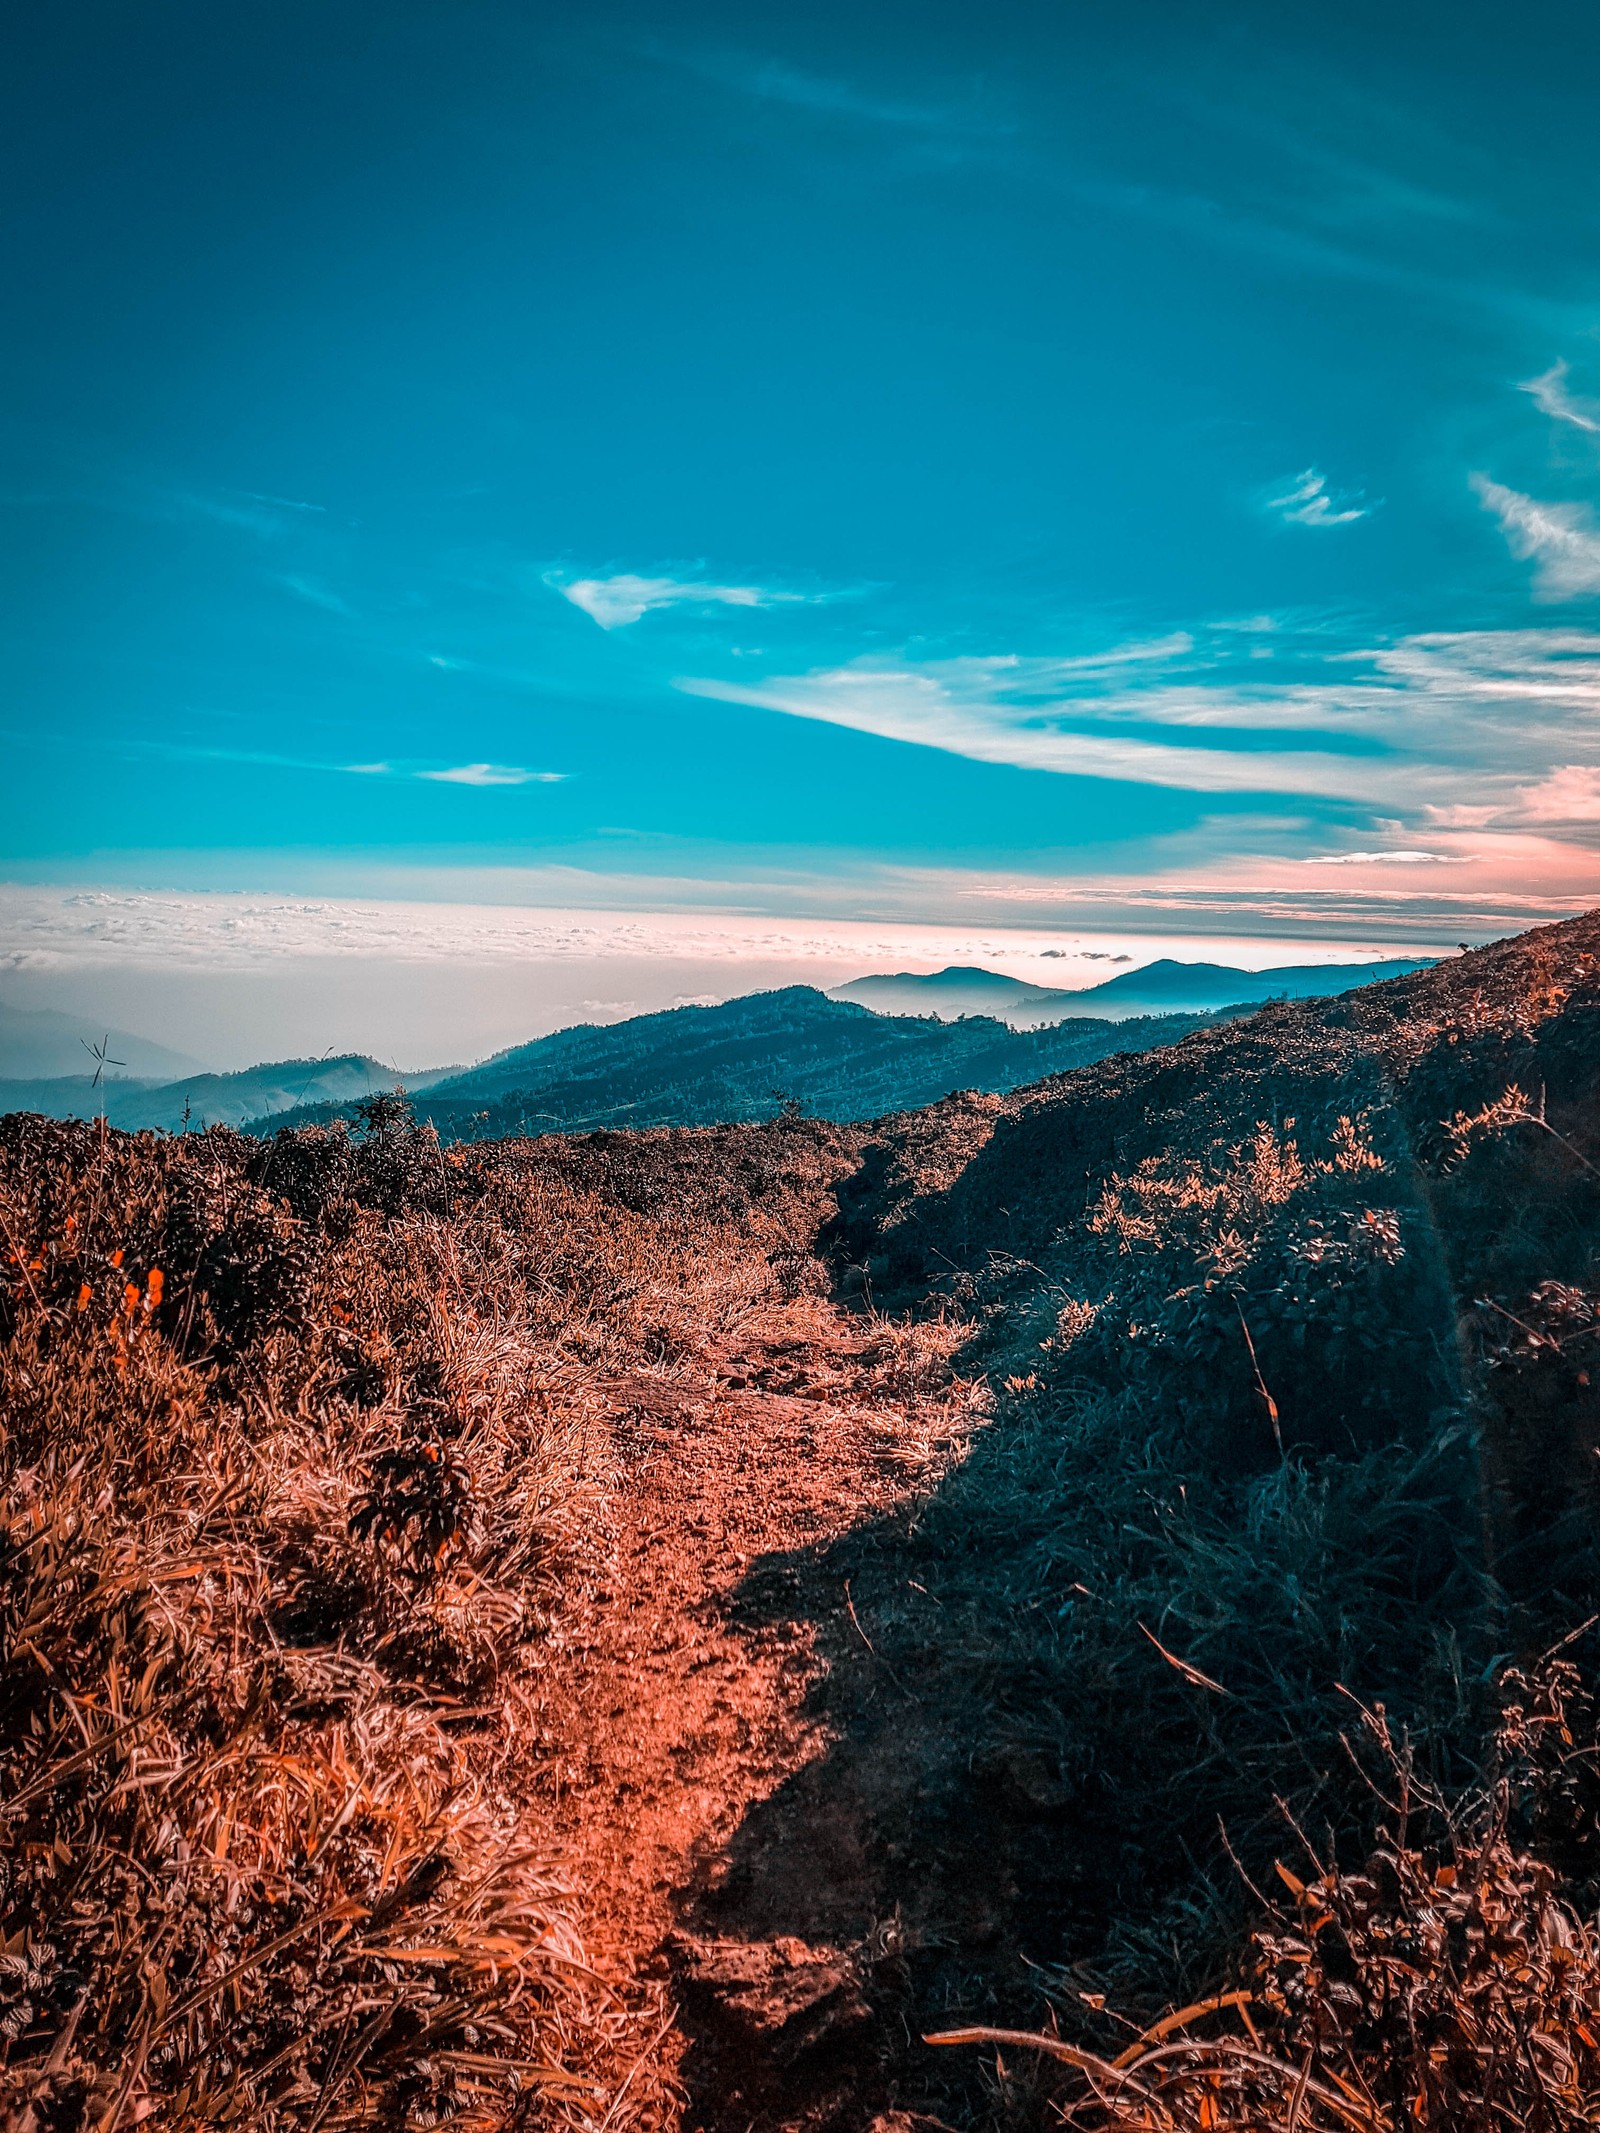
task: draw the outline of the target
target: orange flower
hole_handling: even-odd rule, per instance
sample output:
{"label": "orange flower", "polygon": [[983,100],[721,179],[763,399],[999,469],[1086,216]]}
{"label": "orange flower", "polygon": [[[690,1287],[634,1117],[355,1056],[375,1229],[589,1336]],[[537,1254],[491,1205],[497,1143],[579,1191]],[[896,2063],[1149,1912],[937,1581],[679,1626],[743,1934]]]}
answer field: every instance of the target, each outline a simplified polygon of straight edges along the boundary
{"label": "orange flower", "polygon": [[119,1248],[111,1256],[110,1264],[114,1267],[121,1267],[124,1255],[123,1249]]}
{"label": "orange flower", "polygon": [[164,1276],[160,1268],[153,1268],[149,1273],[147,1283],[146,1310],[153,1310],[161,1306]]}
{"label": "orange flower", "polygon": [[130,1316],[137,1307],[140,1301],[140,1291],[137,1285],[130,1282],[125,1286],[123,1308]]}
{"label": "orange flower", "polygon": [[87,1308],[91,1300],[92,1292],[89,1283],[83,1283],[80,1287],[77,1298],[76,1308],[80,1313]]}

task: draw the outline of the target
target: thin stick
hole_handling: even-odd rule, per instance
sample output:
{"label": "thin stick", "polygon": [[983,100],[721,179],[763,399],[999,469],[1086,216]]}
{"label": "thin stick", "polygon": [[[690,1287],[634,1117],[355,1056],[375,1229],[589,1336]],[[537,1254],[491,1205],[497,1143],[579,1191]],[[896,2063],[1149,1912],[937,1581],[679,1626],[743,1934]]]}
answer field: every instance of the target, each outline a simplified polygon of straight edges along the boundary
{"label": "thin stick", "polygon": [[8,1224],[0,1216],[0,1229],[21,1271],[25,1282],[37,1306],[43,1309],[43,1300],[33,1278],[31,1270],[18,1245]]}
{"label": "thin stick", "polygon": [[855,1607],[850,1588],[851,1581],[846,1579],[844,1585],[844,1597],[851,1620],[863,1644],[897,1689],[911,1702],[918,1703],[918,1699],[905,1685],[888,1661],[879,1654],[865,1631]]}
{"label": "thin stick", "polygon": [[1236,1308],[1249,1355],[1257,1390],[1266,1408],[1280,1459],[1285,1455],[1277,1405],[1266,1385],[1260,1367],[1255,1346],[1239,1300],[1235,1297]]}
{"label": "thin stick", "polygon": [[677,2010],[674,2006],[668,2012],[661,2025],[635,2060],[615,2094],[598,2129],[598,2133],[607,2133],[634,2079],[648,2059],[652,2056],[676,2019]]}
{"label": "thin stick", "polygon": [[1185,1679],[1194,1685],[1225,1696],[1230,1696],[1234,1693],[1198,1669],[1169,1651],[1141,1621],[1138,1625],[1141,1631],[1165,1660]]}
{"label": "thin stick", "polygon": [[851,1595],[851,1581],[846,1579],[844,1585],[844,1593],[847,1609],[858,1634],[869,1653],[877,1659],[878,1655],[875,1648],[862,1625]]}

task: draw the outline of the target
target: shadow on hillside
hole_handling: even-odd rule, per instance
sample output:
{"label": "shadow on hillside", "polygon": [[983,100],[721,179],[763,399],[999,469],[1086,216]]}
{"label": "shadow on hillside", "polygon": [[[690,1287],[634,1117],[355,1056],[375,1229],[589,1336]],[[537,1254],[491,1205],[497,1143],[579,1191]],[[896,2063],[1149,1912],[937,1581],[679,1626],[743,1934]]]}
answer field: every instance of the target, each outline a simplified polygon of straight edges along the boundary
{"label": "shadow on hillside", "polygon": [[[810,1697],[826,1750],[754,1809],[683,1901],[682,1926],[698,1941],[799,1942],[854,1953],[875,2021],[853,2039],[845,2100],[808,2115],[805,2067],[785,2070],[764,2117],[759,2079],[728,2116],[725,2037],[693,2020],[685,2073],[705,2127],[807,2126],[852,2133],[890,2103],[963,2128],[988,2125],[995,2098],[991,2059],[921,2045],[921,2034],[955,2019],[1037,2027],[1049,2014],[1045,1983],[1082,2028],[1084,1991],[1109,1982],[1119,1998],[1194,1996],[1251,1909],[1217,1828],[1260,1875],[1289,1842],[1272,1796],[1288,1794],[1323,1824],[1344,1820],[1336,1678],[1431,1736],[1444,1683],[1429,1676],[1429,1642],[1452,1642],[1456,1671],[1479,1667],[1481,1580],[1460,1500],[1471,1466],[1460,1438],[1408,1482],[1361,1466],[1345,1495],[1285,1479],[1255,1530],[1182,1532],[1182,1493],[1125,1444],[1120,1487],[1108,1481],[1104,1521],[1119,1532],[1140,1515],[1157,1530],[1152,1546],[1111,1545],[1093,1573],[1094,1540],[1060,1413],[1024,1400],[1006,1407],[931,1495],[822,1547],[769,1555],[748,1571],[734,1613],[751,1629],[807,1622],[826,1666]],[[1227,1699],[1187,1681],[1139,1630],[1142,1621],[1183,1650],[1192,1633],[1162,1607],[1211,1574],[1241,1614],[1237,1644],[1203,1663],[1230,1670]],[[1031,2123],[1014,2098],[1008,2126]]]}
{"label": "shadow on hillside", "polygon": [[1101,1936],[1116,1863],[1088,1855],[1058,1779],[997,1736],[996,1718],[1023,1684],[997,1680],[1007,1658],[983,1648],[971,1601],[984,1588],[1002,1610],[1019,1604],[1006,1579],[1024,1569],[1000,1534],[1028,1431],[1002,1420],[980,1435],[966,1467],[948,1478],[927,1507],[868,1523],[830,1546],[765,1556],[744,1578],[732,1613],[753,1632],[794,1621],[811,1625],[824,1666],[806,1714],[826,1731],[828,1748],[753,1810],[683,1903],[682,1926],[695,1938],[762,1943],[794,1936],[809,1946],[847,1952],[859,1969],[874,2023],[844,2040],[844,2059],[825,2049],[812,2064],[779,2064],[766,2095],[759,2069],[730,2100],[725,2036],[689,2016],[693,2044],[683,2070],[694,2101],[689,2123],[732,2133],[789,2125],[857,2131],[884,2107],[920,2109],[958,2127],[984,2123],[984,2074],[919,2045],[919,2032],[946,2010],[1032,2021],[1042,2010],[1027,1964],[1064,1962]]}
{"label": "shadow on hillside", "polygon": [[[1283,1413],[1284,1457],[1273,1453],[1241,1351],[1209,1394],[1227,1428],[1207,1436],[1189,1381],[1038,1385],[1027,1362],[965,1458],[926,1498],[818,1548],[770,1556],[749,1571],[736,1602],[747,1624],[809,1623],[825,1664],[810,1701],[826,1749],[750,1813],[682,1905],[692,1937],[853,1951],[874,2023],[834,2039],[854,2069],[843,2083],[828,2052],[738,2099],[737,2133],[781,2126],[854,2133],[888,2103],[973,2129],[1000,2117],[993,2058],[921,2045],[922,2032],[960,2020],[1038,2027],[1054,2005],[1067,2029],[1108,2044],[1083,1996],[1107,1989],[1125,2007],[1199,1996],[1258,1905],[1246,1885],[1297,1849],[1275,1795],[1325,1847],[1364,1848],[1372,1803],[1356,1770],[1357,1698],[1406,1733],[1424,1771],[1452,1787],[1475,1775],[1490,1722],[1496,1655],[1535,1651],[1589,1614],[1600,1591],[1600,1147],[1600,1003],[1546,1015],[1512,959],[1502,988],[1537,1011],[1487,1016],[1482,987],[1458,1015],[1449,974],[1413,987],[1437,1042],[1422,1058],[1390,1049],[1383,1003],[1268,1012],[1161,1053],[1103,1063],[1005,1114],[946,1108],[882,1126],[819,1239],[842,1299],[897,1311],[1011,1287],[1013,1354],[1029,1353],[1027,1279],[1042,1308],[1055,1241],[1109,1170],[1270,1125],[1317,1148],[1342,1116],[1369,1116],[1388,1161],[1381,1197],[1398,1215],[1407,1250],[1362,1298],[1366,1361],[1333,1372],[1314,1341],[1262,1349]],[[691,2011],[687,2074],[701,2125],[736,2133],[717,2084],[718,2040]],[[1542,1090],[1538,1118],[1486,1132],[1447,1161],[1451,1124],[1520,1090]]]}
{"label": "shadow on hillside", "polygon": [[[1083,1995],[1104,1991],[1133,2009],[1201,1995],[1256,1908],[1243,1875],[1262,1880],[1296,1846],[1275,1797],[1292,1801],[1302,1826],[1356,1845],[1370,1807],[1340,1736],[1354,1726],[1345,1689],[1406,1727],[1435,1775],[1464,1781],[1484,1738],[1486,1664],[1506,1626],[1484,1568],[1478,1446],[1467,1417],[1448,1268],[1430,1207],[1412,1193],[1415,1302],[1437,1329],[1362,1435],[1325,1436],[1310,1459],[1275,1457],[1242,1367],[1238,1406],[1256,1449],[1224,1470],[1149,1392],[1015,1382],[960,1463],[928,1495],[825,1546],[766,1556],[744,1578],[735,1612],[750,1628],[808,1623],[824,1664],[809,1705],[827,1748],[753,1810],[682,1902],[691,1939],[852,1950],[874,2022],[729,2099],[727,2039],[687,1993],[691,2122],[726,2133],[790,2126],[853,2133],[891,2104],[966,2130],[999,2122],[993,2057],[922,2045],[923,2032],[965,2021],[1036,2028],[1052,2016],[1104,2045]],[[905,1303],[980,1267],[996,1237],[1019,1262],[1082,1212],[1086,1178],[1195,1088],[1189,1061],[1128,1082],[1110,1073],[1076,1103],[1005,1120],[975,1153],[868,1147],[825,1237],[844,1298]],[[1279,1115],[1329,1108],[1326,1055],[1282,1063],[1249,1090]],[[1527,1203],[1551,1204],[1543,1143],[1530,1151]],[[1477,1220],[1477,1198],[1457,1179],[1451,1222]],[[1332,1099],[1345,1107],[1368,1075],[1358,1061]],[[1007,2126],[1029,2125],[1034,2106],[1009,2094]]]}

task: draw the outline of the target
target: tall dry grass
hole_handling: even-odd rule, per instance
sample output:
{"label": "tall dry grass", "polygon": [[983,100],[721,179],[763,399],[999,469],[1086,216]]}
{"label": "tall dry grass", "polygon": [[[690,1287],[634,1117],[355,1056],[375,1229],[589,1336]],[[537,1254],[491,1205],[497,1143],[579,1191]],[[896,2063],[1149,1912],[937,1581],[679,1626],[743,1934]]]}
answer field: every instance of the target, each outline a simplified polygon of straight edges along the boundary
{"label": "tall dry grass", "polygon": [[0,1470],[0,2112],[11,2129],[241,2124],[284,2127],[599,2124],[651,2007],[626,2001],[586,1970],[569,1892],[526,1834],[537,1755],[530,1689],[543,1638],[595,1558],[607,1477],[588,1387],[597,1363],[683,1338],[683,1284],[738,1307],[737,1253],[685,1203],[675,1228],[507,1150],[452,1157],[380,1104],[364,1137],[310,1131],[266,1145],[219,1133],[162,1142],[14,1117],[0,1125]]}

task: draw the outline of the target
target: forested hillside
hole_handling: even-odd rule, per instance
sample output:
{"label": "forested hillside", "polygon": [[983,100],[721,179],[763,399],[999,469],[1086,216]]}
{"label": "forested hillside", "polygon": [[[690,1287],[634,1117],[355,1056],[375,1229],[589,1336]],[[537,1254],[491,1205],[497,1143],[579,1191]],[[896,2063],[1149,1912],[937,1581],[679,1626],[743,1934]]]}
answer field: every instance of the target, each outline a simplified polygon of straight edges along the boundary
{"label": "forested hillside", "polygon": [[[862,1119],[933,1102],[959,1088],[1002,1091],[1113,1053],[1171,1043],[1208,1018],[1188,1014],[1114,1023],[1082,1019],[1024,1032],[978,1015],[954,1022],[878,1014],[800,986],[705,1007],[684,1007],[607,1026],[582,1026],[558,1032],[431,1085],[415,1101],[416,1111],[450,1141],[610,1127],[690,1126],[766,1120],[789,1108],[836,1121]],[[336,1107],[314,1105],[262,1123],[268,1126],[329,1120]]]}

